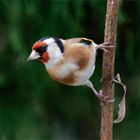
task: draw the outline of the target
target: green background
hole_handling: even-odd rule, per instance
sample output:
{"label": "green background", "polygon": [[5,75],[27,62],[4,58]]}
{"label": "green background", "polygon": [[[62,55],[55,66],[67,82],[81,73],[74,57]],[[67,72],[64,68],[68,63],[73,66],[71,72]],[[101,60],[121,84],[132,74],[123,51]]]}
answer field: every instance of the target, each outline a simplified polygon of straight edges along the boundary
{"label": "green background", "polygon": [[[31,51],[32,45],[39,39],[45,36],[53,36],[66,39],[67,38],[77,37],[81,36],[93,39],[97,43],[102,43],[104,36],[104,26],[106,6],[106,1],[102,0],[50,0],[46,1],[40,0],[1,0],[0,3],[0,139],[3,140],[65,140],[88,140],[92,139],[97,140],[99,139],[100,126],[100,103],[89,88],[85,87],[73,87],[65,86],[51,80],[42,64],[38,62],[27,63],[26,61]],[[119,124],[114,124],[113,136],[115,140],[136,140],[140,139],[140,53],[140,0],[124,0],[120,2],[118,19],[117,40],[116,56],[115,69],[115,73],[120,73],[123,81],[127,86],[126,109],[126,116],[124,121]],[[102,51],[98,51],[95,73],[91,79],[97,89],[101,89],[101,85],[100,81],[102,73]],[[115,96],[116,100],[114,108],[114,117],[117,117],[117,107],[122,95],[122,88],[116,85],[116,91]]]}

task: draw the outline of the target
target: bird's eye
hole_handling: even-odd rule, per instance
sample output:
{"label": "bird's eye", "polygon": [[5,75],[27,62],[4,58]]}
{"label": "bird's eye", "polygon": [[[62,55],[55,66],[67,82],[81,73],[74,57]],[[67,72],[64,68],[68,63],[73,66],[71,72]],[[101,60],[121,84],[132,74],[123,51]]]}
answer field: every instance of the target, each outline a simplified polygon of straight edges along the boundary
{"label": "bird's eye", "polygon": [[48,46],[42,46],[36,50],[38,53],[42,53],[46,51],[47,47]]}

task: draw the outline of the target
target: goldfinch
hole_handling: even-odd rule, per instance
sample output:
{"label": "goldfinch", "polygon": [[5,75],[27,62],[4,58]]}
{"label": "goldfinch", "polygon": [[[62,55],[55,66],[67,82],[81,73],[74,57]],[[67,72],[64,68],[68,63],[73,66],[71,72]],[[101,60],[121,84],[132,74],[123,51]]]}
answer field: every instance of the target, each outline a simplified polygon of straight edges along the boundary
{"label": "goldfinch", "polygon": [[90,39],[84,38],[76,38],[66,39],[66,40],[54,37],[45,37],[39,40],[33,45],[31,54],[30,55],[27,60],[27,61],[34,60],[38,60],[45,65],[45,67],[48,73],[52,79],[58,82],[66,85],[75,86],[82,86],[86,85],[92,89],[96,96],[102,100],[106,99],[105,98],[102,94],[97,92],[94,87],[91,81],[89,80],[93,73],[95,68],[96,53],[98,48],[98,45]]}

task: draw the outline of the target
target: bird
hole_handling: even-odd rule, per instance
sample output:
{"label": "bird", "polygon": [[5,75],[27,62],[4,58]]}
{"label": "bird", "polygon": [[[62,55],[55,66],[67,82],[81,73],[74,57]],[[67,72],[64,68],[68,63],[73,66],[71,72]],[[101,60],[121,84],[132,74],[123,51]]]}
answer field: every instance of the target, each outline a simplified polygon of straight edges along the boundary
{"label": "bird", "polygon": [[97,53],[97,49],[99,48],[103,49],[102,45],[98,45],[92,40],[87,38],[81,37],[66,39],[59,38],[55,37],[44,37],[35,42],[32,47],[32,51],[27,60],[28,61],[38,60],[45,65],[45,67],[49,75],[53,80],[65,85],[72,86],[85,86],[89,87],[98,98],[103,101],[106,100],[107,97],[103,95],[102,94],[101,92],[97,92],[92,83],[90,79],[94,72],[95,68],[96,57]]}

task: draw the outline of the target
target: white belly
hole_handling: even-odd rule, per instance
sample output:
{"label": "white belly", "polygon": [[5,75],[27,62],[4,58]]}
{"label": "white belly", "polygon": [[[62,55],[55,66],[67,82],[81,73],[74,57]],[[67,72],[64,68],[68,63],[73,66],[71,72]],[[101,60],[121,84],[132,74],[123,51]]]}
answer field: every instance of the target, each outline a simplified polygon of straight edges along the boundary
{"label": "white belly", "polygon": [[86,69],[82,71],[77,71],[75,74],[76,78],[76,82],[72,84],[74,85],[72,86],[84,85],[85,84],[87,80],[89,80],[93,73],[95,68],[95,64],[94,66],[92,65]]}

